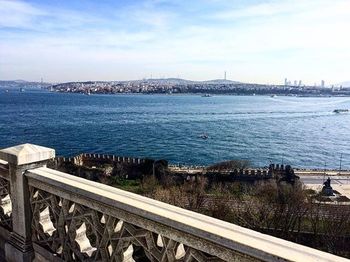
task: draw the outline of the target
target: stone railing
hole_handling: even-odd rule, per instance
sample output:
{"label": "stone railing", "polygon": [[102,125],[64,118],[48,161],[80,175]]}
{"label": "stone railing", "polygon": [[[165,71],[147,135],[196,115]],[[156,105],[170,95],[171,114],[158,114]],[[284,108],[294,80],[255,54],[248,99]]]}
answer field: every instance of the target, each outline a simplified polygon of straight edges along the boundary
{"label": "stone railing", "polygon": [[[2,200],[8,195],[12,202],[12,207],[2,207],[3,215],[12,220],[12,227],[1,224],[0,232],[9,232],[4,249],[7,261],[46,261],[225,261],[348,261],[346,259],[247,229],[219,220],[144,197],[108,186],[54,170],[45,167],[45,162],[54,156],[54,150],[26,144],[12,148],[0,150],[0,158],[8,162],[0,165],[0,177],[9,184],[10,191],[3,191]],[[6,238],[6,234],[0,234],[1,238]]]}
{"label": "stone railing", "polygon": [[9,230],[12,230],[12,219],[11,215],[12,209],[12,205],[10,197],[10,190],[9,173],[9,169],[8,164],[6,161],[0,160],[0,226],[1,226]]}

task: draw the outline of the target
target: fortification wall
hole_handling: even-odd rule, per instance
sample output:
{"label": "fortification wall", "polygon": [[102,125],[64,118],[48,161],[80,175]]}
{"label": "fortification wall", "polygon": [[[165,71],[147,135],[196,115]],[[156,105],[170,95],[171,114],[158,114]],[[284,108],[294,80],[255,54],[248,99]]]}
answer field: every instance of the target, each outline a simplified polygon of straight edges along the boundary
{"label": "fortification wall", "polygon": [[103,154],[90,154],[84,153],[73,157],[56,157],[55,160],[56,160],[58,164],[63,163],[71,163],[80,166],[89,165],[102,165],[108,163],[119,163],[132,164],[139,165],[145,163],[146,160],[141,158],[137,158],[120,156]]}

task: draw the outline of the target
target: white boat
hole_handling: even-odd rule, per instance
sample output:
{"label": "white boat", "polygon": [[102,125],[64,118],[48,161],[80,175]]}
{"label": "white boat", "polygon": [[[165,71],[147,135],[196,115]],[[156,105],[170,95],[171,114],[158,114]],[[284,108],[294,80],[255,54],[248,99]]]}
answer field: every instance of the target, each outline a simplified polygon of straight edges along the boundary
{"label": "white boat", "polygon": [[199,138],[201,138],[205,140],[208,139],[209,136],[207,134],[203,133],[204,134],[199,135]]}
{"label": "white boat", "polygon": [[332,112],[334,113],[338,113],[336,114],[343,113],[348,113],[349,111],[349,109],[336,109]]}

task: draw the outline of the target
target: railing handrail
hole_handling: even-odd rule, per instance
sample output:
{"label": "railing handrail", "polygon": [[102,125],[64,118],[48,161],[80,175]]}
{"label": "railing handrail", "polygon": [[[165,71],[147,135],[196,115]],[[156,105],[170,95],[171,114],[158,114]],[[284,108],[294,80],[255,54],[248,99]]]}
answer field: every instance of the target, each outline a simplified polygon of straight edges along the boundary
{"label": "railing handrail", "polygon": [[[44,167],[33,169],[26,172],[29,184],[42,189],[61,197],[71,194],[76,197],[111,207],[111,209],[118,209],[156,222],[202,239],[231,250],[266,261],[278,261],[282,260],[293,261],[348,261],[347,259],[281,239],[264,234],[213,218],[132,193],[99,183]],[[91,205],[90,208],[96,209],[96,206]]]}

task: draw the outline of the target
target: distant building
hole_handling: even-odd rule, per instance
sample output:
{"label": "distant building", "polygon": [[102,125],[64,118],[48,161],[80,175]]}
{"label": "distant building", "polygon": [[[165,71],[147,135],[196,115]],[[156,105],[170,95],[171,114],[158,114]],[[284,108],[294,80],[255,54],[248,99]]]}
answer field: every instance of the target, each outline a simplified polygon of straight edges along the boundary
{"label": "distant building", "polygon": [[321,80],[321,87],[324,88],[325,86],[325,81],[323,80]]}
{"label": "distant building", "polygon": [[289,85],[288,84],[288,80],[289,79],[285,78],[284,83],[285,86]]}
{"label": "distant building", "polygon": [[298,86],[302,86],[302,82],[303,81],[299,80]]}
{"label": "distant building", "polygon": [[297,80],[294,80],[294,86],[297,86]]}

